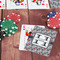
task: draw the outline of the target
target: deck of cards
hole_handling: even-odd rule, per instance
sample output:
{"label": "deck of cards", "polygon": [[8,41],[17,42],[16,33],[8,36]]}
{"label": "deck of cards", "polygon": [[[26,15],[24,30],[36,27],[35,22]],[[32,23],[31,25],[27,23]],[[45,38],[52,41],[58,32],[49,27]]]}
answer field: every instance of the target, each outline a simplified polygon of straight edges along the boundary
{"label": "deck of cards", "polygon": [[50,8],[49,5],[48,0],[7,0],[7,9],[49,9]]}
{"label": "deck of cards", "polygon": [[21,28],[21,32],[20,41],[19,50],[28,51],[36,53],[40,55],[42,55],[48,57],[49,56],[53,46],[53,44],[55,40],[57,33],[56,31],[50,30],[45,28],[45,26],[37,25],[27,25],[23,24]]}
{"label": "deck of cards", "polygon": [[[48,0],[7,0],[7,9],[49,9],[50,8],[49,5]],[[0,0],[0,9],[5,9],[5,0]]]}

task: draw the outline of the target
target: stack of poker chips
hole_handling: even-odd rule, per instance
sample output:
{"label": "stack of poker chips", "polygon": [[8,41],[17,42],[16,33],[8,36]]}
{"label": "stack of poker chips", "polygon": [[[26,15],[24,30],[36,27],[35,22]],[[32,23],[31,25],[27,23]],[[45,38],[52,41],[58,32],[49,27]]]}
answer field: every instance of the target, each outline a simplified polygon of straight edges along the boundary
{"label": "stack of poker chips", "polygon": [[15,3],[17,5],[21,5],[19,4],[25,0],[9,0]]}
{"label": "stack of poker chips", "polygon": [[12,13],[8,15],[3,19],[3,21],[0,20],[0,40],[1,40],[6,36],[7,37],[11,36],[17,32],[18,28],[18,26],[16,25],[19,21],[20,23],[21,18],[20,15],[13,13]]}

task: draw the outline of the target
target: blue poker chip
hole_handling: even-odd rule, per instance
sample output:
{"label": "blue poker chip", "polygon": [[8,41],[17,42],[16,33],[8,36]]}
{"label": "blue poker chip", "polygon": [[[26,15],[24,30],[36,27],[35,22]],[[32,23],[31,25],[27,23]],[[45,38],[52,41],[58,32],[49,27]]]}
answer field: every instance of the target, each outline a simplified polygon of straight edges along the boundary
{"label": "blue poker chip", "polygon": [[58,13],[56,12],[50,12],[47,17],[48,19],[56,15]]}
{"label": "blue poker chip", "polygon": [[0,19],[0,29],[1,27],[1,23],[2,21]]}
{"label": "blue poker chip", "polygon": [[1,26],[1,22],[2,22],[0,19],[0,24]]}

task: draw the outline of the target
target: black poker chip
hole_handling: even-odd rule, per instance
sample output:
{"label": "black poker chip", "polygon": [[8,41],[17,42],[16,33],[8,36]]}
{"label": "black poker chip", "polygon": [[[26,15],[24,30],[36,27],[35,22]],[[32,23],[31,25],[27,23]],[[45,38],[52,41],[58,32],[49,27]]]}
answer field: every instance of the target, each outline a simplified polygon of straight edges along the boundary
{"label": "black poker chip", "polygon": [[0,19],[0,31],[1,29],[1,23],[2,21]]}
{"label": "black poker chip", "polygon": [[2,40],[5,36],[6,33],[5,32],[0,30],[0,40]]}

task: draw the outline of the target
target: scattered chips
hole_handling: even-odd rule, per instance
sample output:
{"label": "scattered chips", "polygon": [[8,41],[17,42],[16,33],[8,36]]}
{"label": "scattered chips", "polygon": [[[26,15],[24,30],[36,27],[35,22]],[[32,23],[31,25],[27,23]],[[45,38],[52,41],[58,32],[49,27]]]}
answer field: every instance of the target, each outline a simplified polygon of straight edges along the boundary
{"label": "scattered chips", "polygon": [[17,13],[13,13],[8,15],[7,14],[7,18],[6,16],[3,20],[6,20],[7,19],[15,21],[15,23],[17,23],[21,21],[21,19],[20,15],[16,14]]}
{"label": "scattered chips", "polygon": [[47,22],[48,27],[55,29],[60,27],[60,13],[57,13],[55,16],[48,19]]}
{"label": "scattered chips", "polygon": [[2,40],[5,36],[5,32],[0,30],[0,40]]}
{"label": "scattered chips", "polygon": [[58,12],[50,12],[47,17],[48,19],[55,16],[57,13]]}
{"label": "scattered chips", "polygon": [[1,28],[4,32],[5,30],[6,36],[11,36],[16,32],[17,32],[18,27],[17,26],[13,20],[7,20],[9,19],[2,21],[1,26]]}

